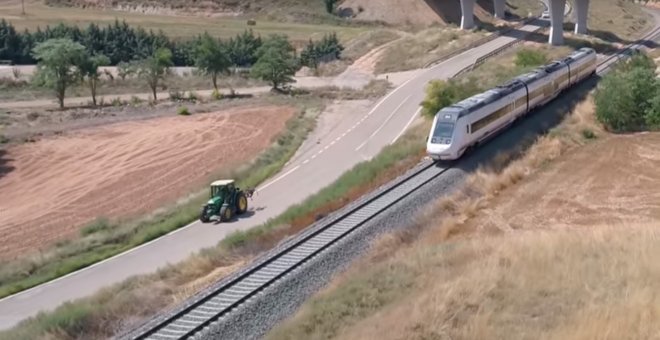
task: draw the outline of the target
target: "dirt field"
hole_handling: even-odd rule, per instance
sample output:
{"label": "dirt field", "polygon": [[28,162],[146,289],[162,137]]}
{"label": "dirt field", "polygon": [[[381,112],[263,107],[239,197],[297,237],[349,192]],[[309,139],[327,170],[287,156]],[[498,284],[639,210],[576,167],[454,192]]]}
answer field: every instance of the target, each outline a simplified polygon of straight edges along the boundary
{"label": "dirt field", "polygon": [[212,172],[248,161],[270,145],[272,138],[278,134],[295,112],[295,108],[271,106],[229,109],[219,112],[182,117],[169,117],[114,124],[80,130],[72,134],[9,147],[2,156],[2,167],[8,170],[0,173],[0,258],[12,257],[48,245],[53,242],[76,234],[79,228],[99,216],[113,218],[148,213],[187,194],[193,189],[204,185]]}

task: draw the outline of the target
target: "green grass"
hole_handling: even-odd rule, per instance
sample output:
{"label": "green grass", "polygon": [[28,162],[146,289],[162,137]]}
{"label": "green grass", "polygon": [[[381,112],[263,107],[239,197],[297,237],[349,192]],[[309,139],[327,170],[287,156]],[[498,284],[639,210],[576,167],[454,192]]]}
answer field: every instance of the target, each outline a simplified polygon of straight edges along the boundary
{"label": "green grass", "polygon": [[[182,227],[197,219],[200,206],[207,198],[207,191],[193,194],[183,203],[169,208],[164,212],[139,221],[109,221],[100,219],[83,228],[81,232],[82,238],[66,242],[62,242],[54,249],[44,254],[30,258],[3,264],[0,268],[0,297],[7,296],[48,281],[85,267],[154,239],[174,230]],[[262,154],[251,164],[239,169],[213,177],[230,176],[236,178],[240,187],[253,187],[279,171],[302,143],[309,132],[313,129],[318,108],[312,101],[301,101],[301,107],[310,104],[311,108],[303,108],[302,112],[288,122],[285,130],[278,138],[275,144]]]}
{"label": "green grass", "polygon": [[49,7],[40,2],[27,2],[26,7],[27,16],[21,16],[21,6],[19,1],[0,3],[0,18],[5,18],[16,26],[17,30],[43,28],[48,25],[54,26],[62,22],[79,25],[84,27],[91,23],[103,25],[113,23],[117,18],[124,19],[130,24],[154,30],[162,30],[172,38],[185,38],[194,36],[206,31],[215,36],[223,38],[230,38],[250,28],[259,34],[286,34],[294,41],[306,41],[311,38],[317,39],[330,32],[337,32],[340,39],[346,41],[366,29],[362,27],[353,27],[330,24],[311,24],[287,22],[279,22],[271,18],[264,20],[257,19],[257,25],[248,27],[246,18],[194,16],[194,17],[179,15],[147,15],[133,12],[106,10],[91,8],[84,9],[76,7]]}

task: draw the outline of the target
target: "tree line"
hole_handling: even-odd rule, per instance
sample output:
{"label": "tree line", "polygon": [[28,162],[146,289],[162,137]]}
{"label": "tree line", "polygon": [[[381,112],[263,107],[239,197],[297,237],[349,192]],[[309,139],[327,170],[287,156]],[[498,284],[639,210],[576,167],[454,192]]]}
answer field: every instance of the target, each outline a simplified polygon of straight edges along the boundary
{"label": "tree line", "polygon": [[[35,64],[37,60],[32,52],[38,44],[53,39],[68,39],[83,46],[89,55],[103,55],[108,58],[108,65],[113,66],[147,58],[160,49],[169,49],[172,55],[171,61],[174,66],[194,66],[196,62],[195,48],[202,44],[203,34],[189,40],[174,40],[170,38],[162,31],[155,32],[138,27],[131,27],[124,21],[117,21],[104,27],[93,23],[82,29],[77,26],[62,24],[53,27],[47,26],[43,31],[39,28],[33,32],[28,31],[18,32],[12,24],[3,19],[0,22],[0,60],[9,61],[14,64]],[[263,43],[262,38],[256,35],[250,30],[224,41],[219,42],[233,66],[246,67],[253,65],[257,59],[256,52]],[[305,58],[305,64],[315,65],[317,59],[327,57],[327,53],[332,53],[337,59],[342,49],[335,34],[326,36],[319,44],[312,43],[311,59]]]}
{"label": "tree line", "polygon": [[[276,91],[288,83],[294,82],[293,75],[303,66],[318,67],[319,63],[340,58],[343,48],[335,34],[328,34],[319,42],[310,41],[298,58],[296,50],[285,35],[272,35],[265,39],[246,32],[226,42],[213,37],[206,33],[196,38],[188,51],[193,66],[209,77],[217,94],[218,89],[217,78],[228,74],[232,66],[240,66],[251,65],[250,76],[270,82]],[[111,58],[69,37],[49,39],[36,45],[29,55],[37,61],[37,71],[33,79],[34,84],[53,89],[61,109],[63,108],[66,89],[73,84],[84,82],[90,89],[93,105],[96,106],[96,94],[100,76],[98,67],[112,65]],[[148,85],[153,95],[153,99],[157,101],[157,88],[164,81],[170,67],[175,65],[175,54],[167,47],[158,47],[151,54],[118,64],[118,74],[123,78],[129,74],[134,74]]]}

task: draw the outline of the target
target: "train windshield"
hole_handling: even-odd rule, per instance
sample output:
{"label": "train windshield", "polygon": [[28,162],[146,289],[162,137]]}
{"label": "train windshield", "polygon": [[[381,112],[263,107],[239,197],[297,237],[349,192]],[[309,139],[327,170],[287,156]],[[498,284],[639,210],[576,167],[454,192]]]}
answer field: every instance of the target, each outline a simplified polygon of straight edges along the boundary
{"label": "train windshield", "polygon": [[433,143],[446,144],[450,144],[453,133],[454,127],[454,123],[444,122],[438,122],[435,127],[432,140]]}

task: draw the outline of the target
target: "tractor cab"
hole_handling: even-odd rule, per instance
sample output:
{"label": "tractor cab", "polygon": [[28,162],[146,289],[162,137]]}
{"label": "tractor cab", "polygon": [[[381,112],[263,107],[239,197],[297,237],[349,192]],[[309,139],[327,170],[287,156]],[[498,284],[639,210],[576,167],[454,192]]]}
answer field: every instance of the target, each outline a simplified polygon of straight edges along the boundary
{"label": "tractor cab", "polygon": [[210,193],[210,200],[216,197],[221,198],[226,198],[228,193],[232,193],[234,190],[234,180],[219,180],[212,183]]}
{"label": "tractor cab", "polygon": [[210,194],[210,199],[202,208],[200,216],[200,221],[204,222],[208,222],[214,217],[218,217],[222,221],[230,221],[234,215],[239,215],[247,211],[247,199],[244,192],[235,186],[235,181],[230,179],[227,180],[218,180],[211,183]]}

